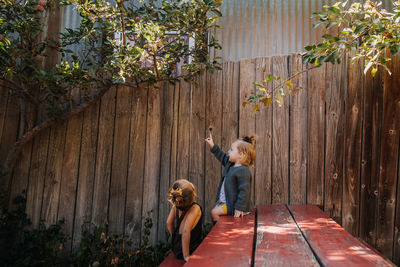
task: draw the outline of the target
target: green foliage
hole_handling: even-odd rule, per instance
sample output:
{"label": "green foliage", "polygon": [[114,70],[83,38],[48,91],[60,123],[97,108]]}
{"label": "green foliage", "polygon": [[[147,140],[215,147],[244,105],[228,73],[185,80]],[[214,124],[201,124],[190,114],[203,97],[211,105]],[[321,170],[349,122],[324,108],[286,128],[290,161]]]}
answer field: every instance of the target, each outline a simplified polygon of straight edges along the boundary
{"label": "green foliage", "polygon": [[55,224],[48,227],[42,222],[40,222],[39,228],[28,230],[27,228],[31,223],[25,212],[26,200],[24,194],[15,198],[13,202],[15,209],[9,211],[5,199],[7,199],[2,186],[2,196],[0,226],[0,260],[4,266],[52,266],[60,264],[58,254],[62,249],[64,244],[67,239],[66,235],[62,233],[61,228],[64,221],[59,221]]}
{"label": "green foliage", "polygon": [[390,59],[386,52],[388,50],[392,56],[396,55],[400,49],[400,1],[393,1],[393,13],[380,8],[382,2],[367,1],[364,3],[353,3],[349,8],[347,2],[338,2],[332,6],[324,6],[325,11],[314,13],[313,17],[317,19],[314,26],[325,25],[325,30],[334,26],[338,29],[336,34],[326,34],[322,36],[323,40],[320,44],[305,46],[306,51],[303,56],[303,62],[307,62],[313,64],[318,67],[326,62],[339,63],[343,54],[348,51],[354,51],[353,61],[365,57],[365,66],[364,71],[365,75],[372,68],[371,75],[375,75],[380,65],[390,73],[390,71],[386,64]]}
{"label": "green foliage", "polygon": [[171,251],[171,246],[169,242],[158,241],[153,247],[149,242],[149,237],[152,226],[152,221],[149,215],[145,219],[144,227],[142,230],[142,242],[133,248],[131,240],[125,236],[120,236],[116,235],[112,236],[107,235],[107,223],[99,226],[95,226],[88,223],[85,223],[82,228],[82,236],[79,249],[73,255],[70,264],[76,266],[158,266],[162,261]]}
{"label": "green foliage", "polygon": [[[56,119],[74,109],[77,104],[71,96],[73,90],[79,89],[80,95],[90,99],[102,89],[114,83],[123,83],[136,87],[144,84],[149,85],[166,80],[174,83],[181,76],[189,81],[195,75],[204,71],[219,68],[217,61],[209,57],[208,52],[210,48],[221,48],[213,36],[209,41],[208,34],[221,14],[218,7],[222,1],[207,0],[175,1],[116,1],[112,4],[105,0],[67,0],[62,2],[51,0],[0,0],[0,74],[0,80],[5,81],[4,85],[12,90],[13,96],[26,100],[26,106],[32,105],[31,112],[39,114],[39,109],[44,108],[48,117]],[[64,29],[58,37],[46,34],[45,26],[48,21],[50,11],[61,6],[72,5],[81,18],[80,25],[75,29]],[[57,55],[61,55],[61,62],[55,66],[51,66],[48,59]],[[79,45],[79,55],[71,49],[75,45]],[[28,128],[33,128],[37,122],[33,118]],[[193,38],[194,44],[189,47],[188,38]],[[185,71],[177,72],[180,64]],[[116,38],[116,33],[120,33],[121,38]]]}
{"label": "green foliage", "polygon": [[[400,50],[400,1],[393,1],[393,12],[389,12],[381,8],[382,2],[374,2],[369,0],[364,3],[354,3],[350,5],[346,2],[338,2],[331,6],[324,6],[324,11],[313,13],[312,18],[316,19],[312,26],[317,27],[324,26],[327,33],[322,36],[322,42],[305,46],[305,51],[302,55],[304,64],[308,64],[314,68],[320,67],[327,62],[334,64],[340,64],[344,55],[351,52],[353,61],[360,59],[365,59],[364,75],[369,72],[373,78],[380,68],[384,69],[391,74],[387,64],[390,59],[390,55],[395,56]],[[258,103],[261,102],[266,106],[270,106],[273,99],[281,106],[283,102],[282,96],[289,93],[293,86],[291,80],[305,71],[293,75],[284,81],[278,82],[279,78],[270,75],[265,79],[264,83],[254,83],[257,89],[257,93],[249,97],[243,104],[251,103],[255,104],[254,110],[255,114],[259,109]],[[268,87],[267,84],[275,80],[274,86]]]}

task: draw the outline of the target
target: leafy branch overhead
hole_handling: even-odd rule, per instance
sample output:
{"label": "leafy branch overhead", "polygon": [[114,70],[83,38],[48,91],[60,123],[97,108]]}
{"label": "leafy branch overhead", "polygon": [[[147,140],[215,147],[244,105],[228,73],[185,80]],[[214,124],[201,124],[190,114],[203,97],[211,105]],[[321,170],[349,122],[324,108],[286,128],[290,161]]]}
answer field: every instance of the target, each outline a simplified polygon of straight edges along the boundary
{"label": "leafy branch overhead", "polygon": [[[12,162],[22,145],[32,139],[34,135],[58,121],[67,119],[81,112],[100,99],[112,85],[121,84],[136,88],[150,86],[162,81],[175,82],[179,79],[192,80],[194,76],[207,70],[212,71],[220,66],[218,62],[209,56],[210,49],[220,49],[220,45],[210,33],[216,25],[216,21],[221,15],[220,8],[222,0],[208,0],[118,1],[94,0],[0,0],[0,79],[2,86],[9,89],[9,93],[12,98],[21,100],[20,136],[15,146],[7,158],[6,167]],[[58,19],[53,11],[62,10],[66,6],[71,6],[76,15],[80,17],[80,24],[76,29],[63,28],[59,34],[48,34],[47,25]]]}
{"label": "leafy branch overhead", "polygon": [[[373,78],[380,67],[384,68],[387,72],[391,74],[387,64],[390,59],[387,52],[388,50],[393,57],[400,51],[400,1],[393,1],[393,12],[389,12],[381,7],[383,2],[366,1],[365,3],[354,3],[350,5],[346,2],[338,2],[331,6],[324,6],[324,11],[313,13],[312,18],[317,19],[313,24],[314,28],[324,26],[327,33],[322,36],[322,42],[305,46],[305,51],[302,55],[303,60],[303,64],[309,63],[313,68],[317,68],[328,62],[335,64],[340,64],[343,57],[347,52],[352,52],[352,62],[361,58],[365,60],[364,75],[369,71]],[[277,77],[270,75],[265,79],[263,83],[254,83],[257,89],[256,94],[249,97],[247,103],[262,103],[266,106],[270,105],[274,99],[279,105],[283,105],[282,96],[289,92],[292,87],[291,80],[306,71],[302,71],[295,74],[283,81]],[[268,90],[266,84],[272,81],[280,81],[276,86]],[[257,112],[260,108],[256,105],[253,110]]]}

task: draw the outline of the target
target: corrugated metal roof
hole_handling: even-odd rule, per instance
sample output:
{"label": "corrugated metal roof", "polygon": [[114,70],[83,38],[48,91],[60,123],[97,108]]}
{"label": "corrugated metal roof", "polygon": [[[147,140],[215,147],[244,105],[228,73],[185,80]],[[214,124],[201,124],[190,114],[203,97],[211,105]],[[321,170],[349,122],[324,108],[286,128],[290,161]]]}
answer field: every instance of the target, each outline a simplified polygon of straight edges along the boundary
{"label": "corrugated metal roof", "polygon": [[[303,47],[308,44],[317,42],[323,34],[322,28],[313,29],[310,17],[312,13],[323,9],[323,5],[331,5],[338,1],[334,0],[224,0],[221,9],[223,16],[219,21],[220,28],[215,30],[214,34],[219,41],[223,49],[219,51],[212,52],[212,55],[221,57],[223,61],[236,61],[245,58],[252,58],[288,54],[303,51]],[[72,5],[63,8],[62,23],[61,31],[66,28],[75,28],[79,26],[80,18]],[[389,9],[392,5],[392,0],[383,0],[383,7]],[[71,48],[79,54],[81,52],[80,47],[77,45]],[[363,1],[348,0],[349,4],[353,2],[365,2]]]}
{"label": "corrugated metal roof", "polygon": [[[245,58],[252,58],[288,54],[303,51],[303,47],[308,44],[317,42],[324,33],[322,28],[312,28],[312,21],[310,17],[313,12],[322,11],[324,5],[332,5],[338,1],[335,0],[224,0],[221,9],[223,16],[219,22],[220,27],[214,34],[219,41],[223,49],[215,52],[215,56],[221,57],[223,61],[235,61]],[[382,6],[390,10],[392,5],[391,0],[384,0]],[[363,1],[348,1],[350,4],[354,2],[365,2]]]}

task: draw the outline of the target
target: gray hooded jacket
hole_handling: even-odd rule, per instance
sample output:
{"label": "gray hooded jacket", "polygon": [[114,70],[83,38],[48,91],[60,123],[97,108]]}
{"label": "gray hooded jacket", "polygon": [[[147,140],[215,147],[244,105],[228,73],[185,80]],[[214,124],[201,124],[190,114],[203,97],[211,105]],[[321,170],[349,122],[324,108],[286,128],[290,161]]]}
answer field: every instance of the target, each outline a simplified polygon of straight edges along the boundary
{"label": "gray hooded jacket", "polygon": [[234,163],[230,162],[228,157],[215,143],[214,146],[210,149],[216,158],[221,162],[224,167],[223,175],[222,175],[219,186],[216,198],[216,201],[218,201],[221,189],[224,179],[225,179],[224,185],[228,215],[233,215],[235,209],[246,212],[251,211],[251,200],[250,195],[251,173],[248,167],[243,165],[241,166],[234,167]]}

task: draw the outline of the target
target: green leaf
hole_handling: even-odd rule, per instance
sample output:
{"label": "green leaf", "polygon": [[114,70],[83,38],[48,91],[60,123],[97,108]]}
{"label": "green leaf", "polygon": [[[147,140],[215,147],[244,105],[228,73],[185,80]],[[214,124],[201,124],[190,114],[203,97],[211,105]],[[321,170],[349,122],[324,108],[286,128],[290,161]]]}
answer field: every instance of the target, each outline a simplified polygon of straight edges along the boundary
{"label": "green leaf", "polygon": [[362,25],[359,25],[355,28],[354,33],[357,34],[358,34],[364,31],[366,27],[367,26],[360,24]]}
{"label": "green leaf", "polygon": [[256,82],[252,83],[256,86],[260,87],[265,89],[266,88],[263,84]]}
{"label": "green leaf", "polygon": [[260,101],[265,105],[263,106],[267,106],[267,107],[271,105],[273,101],[272,97],[267,97],[265,98],[264,98]]}
{"label": "green leaf", "polygon": [[313,28],[315,28],[322,24],[323,23],[325,22],[323,21],[318,21],[313,23]]}
{"label": "green leaf", "polygon": [[330,22],[326,25],[326,29],[328,29],[338,24],[337,22],[333,21],[334,22]]}
{"label": "green leaf", "polygon": [[272,80],[274,80],[274,76],[270,74],[270,75],[267,76],[265,80],[265,83],[267,83]]}
{"label": "green leaf", "polygon": [[378,68],[373,68],[371,71],[371,75],[373,78],[376,74],[378,70]]}
{"label": "green leaf", "polygon": [[259,104],[255,105],[253,109],[253,113],[256,114],[260,109],[259,105],[257,105]]}
{"label": "green leaf", "polygon": [[288,87],[293,88],[293,84],[292,83],[290,80],[286,81],[285,83]]}

